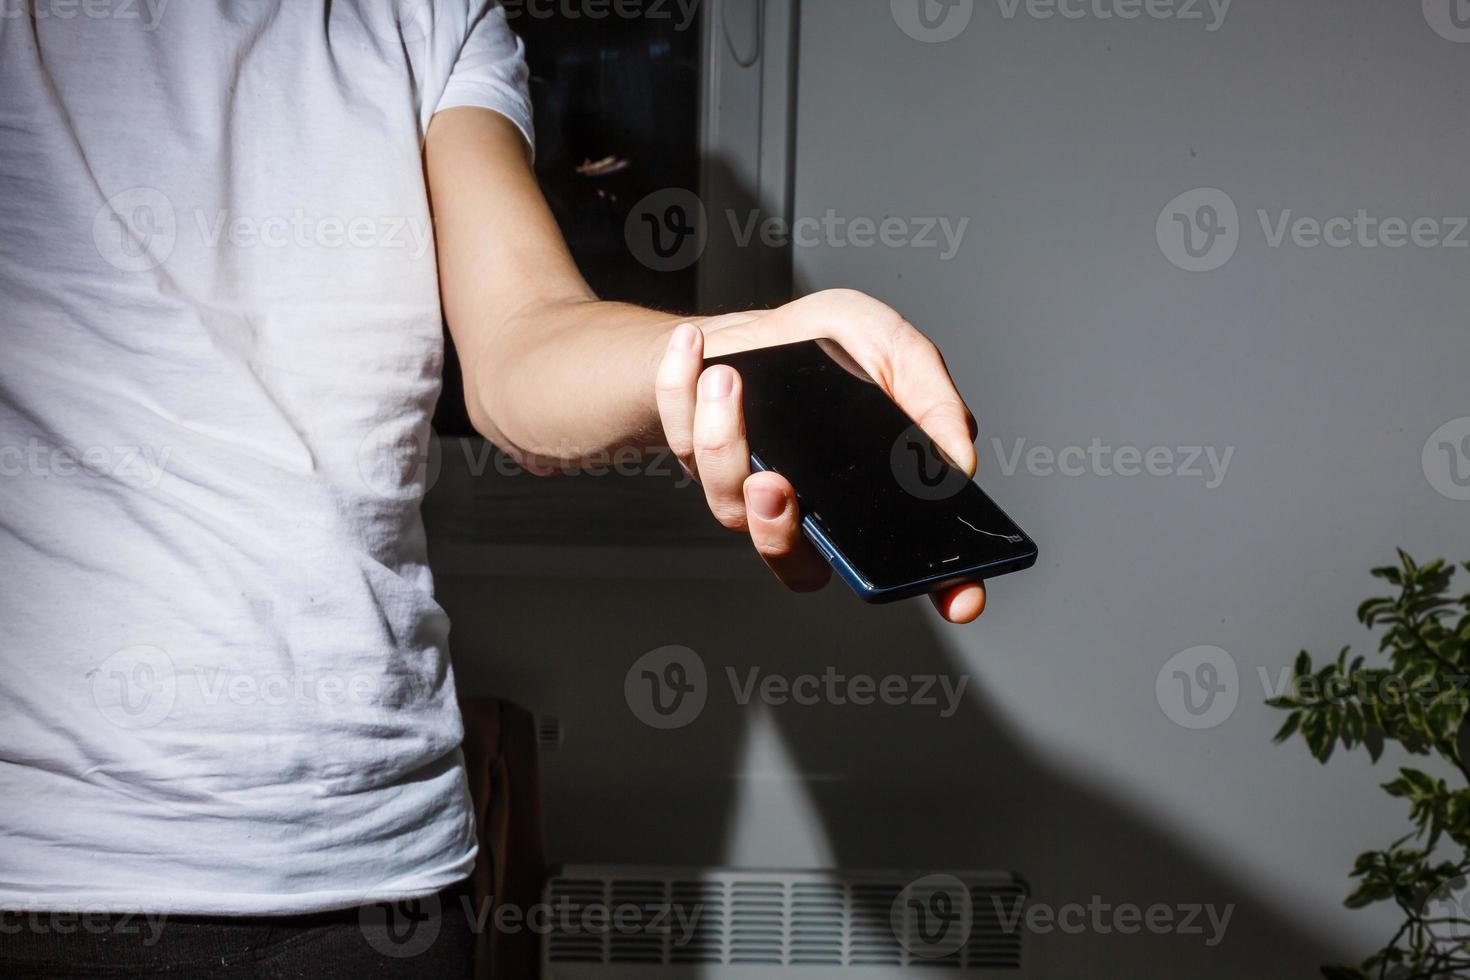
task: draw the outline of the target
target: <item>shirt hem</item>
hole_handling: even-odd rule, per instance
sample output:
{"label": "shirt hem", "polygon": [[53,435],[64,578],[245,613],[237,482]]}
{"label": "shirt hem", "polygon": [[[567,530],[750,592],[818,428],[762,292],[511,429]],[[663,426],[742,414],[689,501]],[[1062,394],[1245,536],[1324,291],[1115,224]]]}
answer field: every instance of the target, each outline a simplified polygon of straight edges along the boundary
{"label": "shirt hem", "polygon": [[107,914],[202,916],[267,916],[304,915],[342,910],[376,903],[405,901],[430,896],[468,878],[474,869],[478,849],[473,847],[464,858],[433,872],[421,874],[391,882],[345,888],[292,893],[205,892],[173,889],[163,892],[119,890],[85,895],[73,892],[0,888],[0,910],[29,912],[87,912]]}

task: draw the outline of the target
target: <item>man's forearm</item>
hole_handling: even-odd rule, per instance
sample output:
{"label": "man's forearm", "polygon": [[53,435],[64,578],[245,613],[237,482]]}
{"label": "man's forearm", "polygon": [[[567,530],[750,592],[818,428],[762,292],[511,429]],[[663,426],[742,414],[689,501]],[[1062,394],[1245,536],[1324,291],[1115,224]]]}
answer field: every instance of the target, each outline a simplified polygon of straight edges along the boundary
{"label": "man's forearm", "polygon": [[649,448],[663,443],[653,385],[659,363],[675,325],[701,320],[662,313],[627,304],[578,299],[535,304],[518,313],[498,334],[504,344],[481,351],[474,364],[467,364],[471,419],[482,434],[519,459],[549,466],[567,464],[626,447]]}
{"label": "man's forearm", "polygon": [[658,445],[662,441],[654,385],[658,364],[674,326],[688,319],[628,305],[598,301],[578,271],[536,182],[521,132],[504,117],[482,109],[456,108],[436,114],[426,141],[426,168],[433,205],[443,308],[463,363],[467,408],[478,431],[523,461],[554,466],[627,445]]}

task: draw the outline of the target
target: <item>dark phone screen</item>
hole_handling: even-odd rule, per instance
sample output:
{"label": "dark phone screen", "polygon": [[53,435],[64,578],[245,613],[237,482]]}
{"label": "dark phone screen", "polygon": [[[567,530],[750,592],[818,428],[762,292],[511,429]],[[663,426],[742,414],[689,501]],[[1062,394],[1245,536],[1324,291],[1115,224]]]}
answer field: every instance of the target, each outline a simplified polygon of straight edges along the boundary
{"label": "dark phone screen", "polygon": [[877,589],[890,589],[948,574],[1019,561],[1035,554],[1035,544],[960,470],[951,466],[919,428],[833,341],[811,341],[709,359],[732,366],[741,374],[748,443],[761,466],[783,474],[795,487],[803,515],[814,520],[859,574]]}

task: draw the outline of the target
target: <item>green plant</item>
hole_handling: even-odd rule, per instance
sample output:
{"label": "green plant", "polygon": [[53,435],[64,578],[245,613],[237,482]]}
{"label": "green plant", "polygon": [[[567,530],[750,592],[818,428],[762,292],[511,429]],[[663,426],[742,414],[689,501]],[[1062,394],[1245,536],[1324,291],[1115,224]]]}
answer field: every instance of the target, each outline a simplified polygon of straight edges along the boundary
{"label": "green plant", "polygon": [[1372,574],[1396,587],[1397,595],[1369,599],[1358,608],[1358,618],[1367,628],[1384,630],[1379,649],[1388,666],[1369,666],[1345,647],[1335,660],[1316,667],[1305,650],[1296,657],[1290,691],[1266,703],[1289,713],[1274,739],[1279,743],[1300,735],[1318,761],[1326,763],[1339,743],[1345,749],[1364,748],[1376,763],[1389,742],[1414,755],[1439,757],[1448,779],[1408,766],[1383,787],[1391,796],[1407,800],[1412,830],[1385,848],[1360,854],[1350,875],[1357,883],[1344,902],[1351,909],[1391,900],[1403,911],[1404,921],[1388,943],[1359,966],[1329,965],[1321,971],[1330,980],[1470,977],[1470,911],[1462,903],[1470,867],[1470,692],[1470,595],[1450,595],[1457,567],[1440,560],[1421,566],[1401,550],[1399,565],[1374,569]]}

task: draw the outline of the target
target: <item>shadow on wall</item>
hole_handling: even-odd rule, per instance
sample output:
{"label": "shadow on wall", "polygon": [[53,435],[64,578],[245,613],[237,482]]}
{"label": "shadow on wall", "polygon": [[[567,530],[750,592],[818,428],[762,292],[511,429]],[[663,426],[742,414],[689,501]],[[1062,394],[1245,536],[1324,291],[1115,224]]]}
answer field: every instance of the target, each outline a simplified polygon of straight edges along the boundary
{"label": "shadow on wall", "polygon": [[[514,487],[459,495],[449,469],[429,508],[431,541],[439,545],[470,535],[540,553],[530,572],[460,555],[447,575],[435,549],[439,601],[450,612],[456,674],[462,694],[503,696],[563,722],[566,743],[542,758],[549,854],[554,863],[777,867],[899,868],[931,871],[1012,870],[1030,883],[1032,906],[1046,906],[1068,923],[1025,935],[1030,976],[1041,977],[1216,978],[1314,976],[1322,963],[1355,958],[1359,950],[1331,947],[1296,924],[1291,912],[1232,873],[1225,856],[1200,853],[1148,814],[1082,785],[1047,762],[994,710],[997,697],[940,640],[942,625],[923,601],[868,608],[837,582],[817,596],[794,597],[773,584],[750,549],[713,524],[697,488],[669,489],[638,477],[563,481],[513,477]],[[707,675],[705,707],[684,727],[662,731],[644,722],[624,692],[629,673],[644,654],[671,644],[694,650]],[[831,671],[849,678],[908,677],[910,693],[926,683],[937,704],[765,703],[758,690],[763,678],[826,677]],[[731,174],[717,167],[733,205],[710,213],[711,250],[725,249],[724,214],[756,207]],[[1123,905],[1166,908],[1176,928],[1158,932],[1115,917]],[[751,743],[774,731],[778,758],[752,757]],[[1069,655],[1055,650],[995,649],[986,658]],[[1010,582],[995,586],[993,605],[1003,605]],[[675,568],[666,562],[669,548],[686,550]]]}
{"label": "shadow on wall", "polygon": [[[506,696],[563,719],[567,742],[544,759],[550,853],[555,862],[714,865],[729,864],[734,837],[742,864],[1015,871],[1030,881],[1033,905],[1168,905],[1179,924],[1194,906],[1234,907],[1222,930],[1201,910],[1192,922],[1198,933],[1126,934],[1094,928],[1089,910],[1081,933],[1055,929],[1026,936],[1032,975],[1040,977],[1224,978],[1315,975],[1317,965],[1351,955],[1304,934],[1270,896],[1256,893],[1217,858],[1190,850],[1148,815],[1069,780],[1042,761],[997,716],[994,693],[973,676],[950,711],[941,683],[932,688],[938,704],[765,704],[759,693],[739,703],[752,675],[943,678],[954,691],[967,674],[935,635],[941,626],[923,603],[866,608],[836,583],[817,597],[795,597],[756,579],[728,582],[450,578],[441,582],[441,600],[453,616],[457,677],[465,692]],[[695,650],[707,672],[707,703],[687,727],[660,731],[644,723],[625,696],[626,675],[644,653],[671,643]],[[752,726],[763,714],[774,723],[790,763],[788,771],[749,771],[746,752]],[[788,837],[808,833],[747,805],[755,788],[768,798],[774,784],[784,813],[806,811],[830,850]],[[994,650],[992,657],[1041,656],[1044,651]],[[1105,930],[1118,923],[1103,912]]]}
{"label": "shadow on wall", "polygon": [[[563,722],[566,743],[542,757],[549,855],[554,863],[777,867],[901,868],[930,872],[996,869],[1015,871],[1031,884],[1031,904],[1068,914],[1068,925],[1026,935],[1029,974],[1036,977],[1219,978],[1313,976],[1321,963],[1354,958],[1359,950],[1331,946],[1298,925],[1289,909],[1236,875],[1225,856],[1199,852],[1148,813],[1075,781],[1035,752],[995,709],[997,698],[940,640],[942,626],[924,602],[868,608],[836,583],[817,596],[793,597],[773,584],[747,546],[708,542],[719,535],[693,487],[650,502],[650,480],[607,478],[552,503],[550,484],[519,477],[514,508],[457,506],[457,521],[496,527],[487,537],[544,552],[531,573],[483,561],[484,576],[459,559],[447,575],[436,556],[439,601],[450,612],[456,675],[462,694],[506,697]],[[694,650],[705,673],[705,704],[684,727],[660,731],[624,693],[630,672],[646,653],[671,644]],[[826,678],[831,672],[851,678],[907,677],[911,693],[925,685],[937,704],[764,703],[761,679]],[[730,250],[728,214],[745,214],[759,205],[726,167],[713,167],[724,202],[709,209],[710,257]],[[1125,933],[1114,909],[1164,907],[1179,929]],[[1077,655],[1057,650],[994,649],[985,658]],[[676,569],[647,546],[656,534],[658,548],[689,546]],[[775,760],[750,750],[769,731],[780,745]],[[432,542],[459,537],[431,522]],[[603,550],[597,561],[587,561],[587,538]],[[1005,582],[994,589],[996,606],[1013,586]]]}

